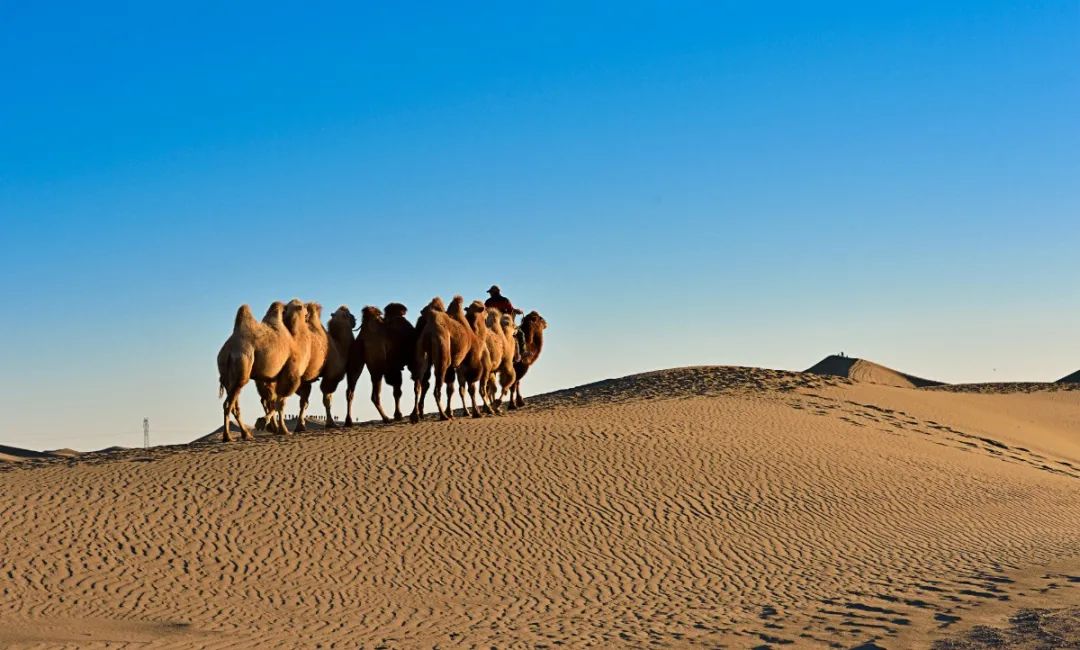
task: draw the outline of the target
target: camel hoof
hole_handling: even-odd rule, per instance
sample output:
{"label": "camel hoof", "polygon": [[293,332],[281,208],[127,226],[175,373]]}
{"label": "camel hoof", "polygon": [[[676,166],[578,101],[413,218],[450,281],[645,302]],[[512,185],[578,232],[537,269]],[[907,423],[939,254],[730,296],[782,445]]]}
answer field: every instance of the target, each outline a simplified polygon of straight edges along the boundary
{"label": "camel hoof", "polygon": [[449,421],[454,419],[452,415],[444,414],[440,414],[440,421]]}
{"label": "camel hoof", "polygon": [[338,425],[331,420],[327,420],[324,426],[325,429],[334,429],[338,428]]}
{"label": "camel hoof", "polygon": [[307,430],[306,426],[299,425],[295,428],[294,432],[297,433],[303,432],[307,431]]}
{"label": "camel hoof", "polygon": [[232,437],[228,436],[223,436],[222,438],[222,442],[225,443],[233,442],[234,440]]}
{"label": "camel hoof", "polygon": [[353,426],[353,421],[349,418],[347,418],[344,422],[344,426],[349,427]]}
{"label": "camel hoof", "polygon": [[395,413],[393,420],[396,422],[399,422],[403,420],[403,417],[401,413]]}

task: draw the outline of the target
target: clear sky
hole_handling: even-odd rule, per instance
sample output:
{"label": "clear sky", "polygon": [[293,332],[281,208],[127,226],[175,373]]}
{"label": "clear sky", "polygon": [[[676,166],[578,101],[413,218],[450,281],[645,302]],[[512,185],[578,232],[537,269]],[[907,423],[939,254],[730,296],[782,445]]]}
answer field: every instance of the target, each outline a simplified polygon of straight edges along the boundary
{"label": "clear sky", "polygon": [[[0,214],[3,248],[0,444],[45,448],[141,444],[141,418],[150,416],[156,443],[188,441],[220,424],[215,357],[242,302],[261,314],[272,300],[297,296],[335,307],[404,301],[415,314],[432,295],[478,297],[494,281],[521,307],[540,310],[549,322],[547,349],[525,385],[525,395],[632,372],[687,364],[743,364],[800,370],[839,350],[924,376],[950,381],[1054,380],[1080,367],[1080,3],[978,0],[969,2],[345,3],[0,3]],[[256,412],[253,386],[244,401],[249,422]]]}

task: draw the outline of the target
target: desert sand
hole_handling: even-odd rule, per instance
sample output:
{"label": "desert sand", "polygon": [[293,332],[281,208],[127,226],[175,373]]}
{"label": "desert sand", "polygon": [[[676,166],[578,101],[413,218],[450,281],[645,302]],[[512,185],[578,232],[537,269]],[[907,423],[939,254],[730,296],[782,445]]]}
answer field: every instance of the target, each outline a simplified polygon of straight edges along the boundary
{"label": "desert sand", "polygon": [[0,645],[23,648],[470,647],[925,647],[944,637],[964,637],[975,624],[1008,627],[1007,619],[1026,607],[1060,610],[1080,603],[1080,385],[915,388],[813,374],[733,367],[699,367],[661,371],[592,384],[532,399],[526,409],[496,418],[357,427],[228,444],[214,442],[62,458],[35,458],[2,466],[0,481]]}

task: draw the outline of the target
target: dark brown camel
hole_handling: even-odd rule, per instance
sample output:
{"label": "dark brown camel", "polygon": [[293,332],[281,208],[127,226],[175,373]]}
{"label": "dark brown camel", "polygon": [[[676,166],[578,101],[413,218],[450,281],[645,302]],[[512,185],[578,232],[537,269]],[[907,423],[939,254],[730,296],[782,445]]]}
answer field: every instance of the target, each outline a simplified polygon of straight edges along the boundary
{"label": "dark brown camel", "polygon": [[520,328],[523,334],[524,346],[519,352],[520,357],[514,364],[515,380],[511,387],[511,393],[508,408],[513,409],[523,407],[525,402],[521,396],[520,383],[530,367],[536,362],[542,352],[543,344],[543,333],[547,326],[546,320],[536,311],[532,311],[523,318]]}
{"label": "dark brown camel", "polygon": [[[415,328],[406,318],[407,308],[399,303],[391,303],[386,306],[385,314],[377,308],[369,306],[362,309],[360,333],[356,340],[361,342],[363,360],[371,378],[372,387],[371,400],[385,423],[391,421],[381,406],[381,388],[384,380],[392,387],[395,401],[394,420],[402,420],[400,401],[402,395],[403,369],[409,367],[412,371],[416,341]],[[347,393],[350,404],[349,411],[351,417],[351,400],[360,371],[350,372]],[[346,424],[352,424],[350,416]]]}

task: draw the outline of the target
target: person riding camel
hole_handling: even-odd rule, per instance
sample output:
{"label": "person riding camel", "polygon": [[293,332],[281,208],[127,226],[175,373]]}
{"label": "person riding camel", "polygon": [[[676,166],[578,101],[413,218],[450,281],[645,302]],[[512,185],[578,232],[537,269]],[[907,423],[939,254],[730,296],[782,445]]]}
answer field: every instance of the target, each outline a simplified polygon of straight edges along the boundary
{"label": "person riding camel", "polygon": [[521,310],[516,310],[510,300],[501,294],[501,288],[497,285],[492,285],[487,292],[490,296],[485,302],[485,307],[490,308],[494,308],[498,310],[502,313],[514,316],[522,313]]}
{"label": "person riding camel", "polygon": [[[516,326],[516,316],[523,314],[522,310],[515,308],[509,299],[501,294],[501,288],[497,285],[492,285],[487,292],[490,296],[485,302],[485,307],[497,309],[500,312],[511,316],[511,320]],[[525,342],[524,333],[520,330],[516,330],[515,337],[518,343],[515,358],[515,362],[519,359],[521,354],[525,351]]]}

